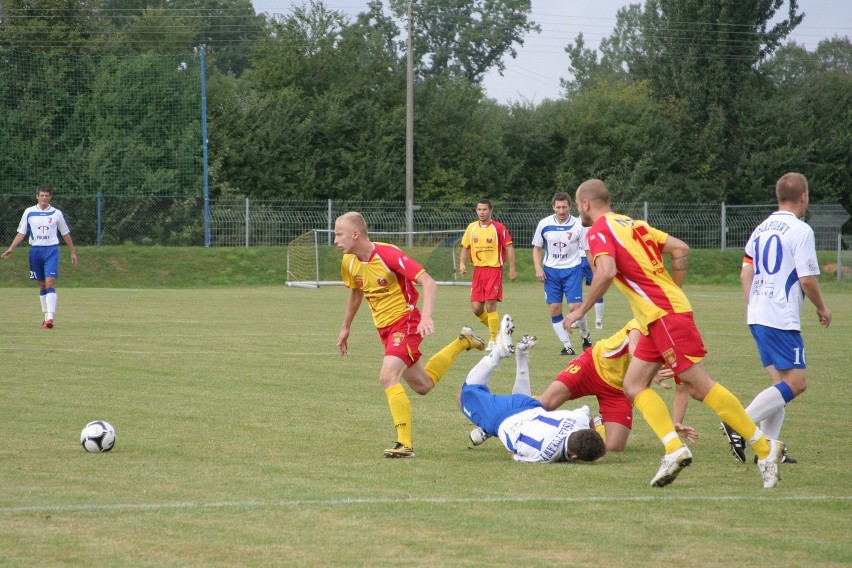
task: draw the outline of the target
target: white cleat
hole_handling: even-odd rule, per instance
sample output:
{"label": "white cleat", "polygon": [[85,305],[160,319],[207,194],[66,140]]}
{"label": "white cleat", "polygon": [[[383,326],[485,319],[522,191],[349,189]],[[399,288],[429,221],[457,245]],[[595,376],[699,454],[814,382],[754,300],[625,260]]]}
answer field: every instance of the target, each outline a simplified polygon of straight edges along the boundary
{"label": "white cleat", "polygon": [[684,445],[673,452],[663,456],[659,470],[651,481],[651,487],[663,487],[673,482],[682,470],[690,465],[692,461],[692,454],[688,447]]}
{"label": "white cleat", "polygon": [[489,341],[485,349],[486,352],[490,353],[496,349],[498,345],[495,341]]}
{"label": "white cleat", "polygon": [[602,321],[598,320],[595,323],[595,329],[599,330],[603,329],[603,325]]}
{"label": "white cleat", "polygon": [[758,468],[762,474],[764,488],[774,488],[780,479],[780,465],[783,461],[785,446],[782,441],[774,440],[769,440],[770,448],[769,454],[765,460],[758,460]]}
{"label": "white cleat", "polygon": [[512,318],[509,314],[505,314],[501,320],[500,329],[497,338],[496,344],[496,349],[498,349],[501,358],[506,358],[511,357],[514,352],[514,348],[512,340],[512,334],[514,330],[514,324]]}
{"label": "white cleat", "polygon": [[537,344],[537,337],[532,335],[524,335],[514,346],[516,356],[528,354],[531,349]]}

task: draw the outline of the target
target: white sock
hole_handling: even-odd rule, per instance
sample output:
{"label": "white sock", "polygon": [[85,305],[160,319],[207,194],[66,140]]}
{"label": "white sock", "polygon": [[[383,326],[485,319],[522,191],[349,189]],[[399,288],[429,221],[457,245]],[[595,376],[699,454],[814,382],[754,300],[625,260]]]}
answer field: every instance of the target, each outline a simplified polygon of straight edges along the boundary
{"label": "white sock", "polygon": [[578,321],[581,334],[582,338],[586,338],[590,337],[590,335],[586,317],[585,316]]}
{"label": "white sock", "polygon": [[604,313],[604,304],[605,303],[601,302],[600,303],[596,303],[594,306],[596,319],[596,322],[602,322],[603,317]]}
{"label": "white sock", "polygon": [[782,427],[786,411],[783,406],[781,409],[767,417],[760,422],[760,429],[768,438],[777,440],[780,436],[781,427]]}
{"label": "white sock", "polygon": [[513,384],[512,394],[520,394],[531,395],[531,390],[529,370],[529,353],[518,353],[516,357],[517,362],[516,369],[515,383]]}
{"label": "white sock", "polygon": [[46,314],[48,310],[47,308],[47,304],[46,295],[41,295],[39,296],[42,312]]}
{"label": "white sock", "polygon": [[53,319],[53,316],[56,311],[57,301],[57,296],[56,292],[52,292],[45,295],[44,297],[46,300],[46,305],[47,319]]}
{"label": "white sock", "polygon": [[763,420],[774,414],[785,407],[786,403],[780,391],[774,386],[770,386],[757,394],[746,409],[747,414],[756,424],[760,424]]}
{"label": "white sock", "polygon": [[567,331],[563,327],[563,323],[564,319],[559,319],[561,321],[552,323],[553,328],[559,340],[563,343],[564,347],[569,348],[571,347],[571,342]]}
{"label": "white sock", "polygon": [[499,350],[495,350],[483,357],[471,370],[468,374],[465,383],[472,385],[487,385],[494,371],[500,363],[500,357]]}

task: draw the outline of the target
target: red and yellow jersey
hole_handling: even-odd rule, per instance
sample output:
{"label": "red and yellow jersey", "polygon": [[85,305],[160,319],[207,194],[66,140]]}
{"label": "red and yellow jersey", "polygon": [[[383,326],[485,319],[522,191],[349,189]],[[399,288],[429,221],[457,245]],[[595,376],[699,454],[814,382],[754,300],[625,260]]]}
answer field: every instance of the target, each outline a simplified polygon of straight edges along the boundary
{"label": "red and yellow jersey", "polygon": [[592,359],[599,377],[606,383],[619,390],[623,390],[623,379],[630,361],[629,350],[629,332],[633,329],[637,329],[644,334],[647,334],[647,329],[642,327],[636,319],[630,321],[621,329],[610,337],[596,342],[592,348]]}
{"label": "red and yellow jersey", "polygon": [[601,216],[588,231],[589,250],[594,261],[601,255],[610,255],[616,261],[617,271],[615,283],[628,299],[635,319],[646,328],[652,322],[668,314],[693,312],[691,306],[684,292],[674,281],[664,265],[661,251],[669,235],[640,220],[635,220],[627,216],[611,212]]}
{"label": "red and yellow jersey", "polygon": [[468,225],[462,238],[461,245],[470,249],[472,261],[475,267],[486,266],[502,268],[505,260],[505,248],[513,242],[510,234],[504,225],[497,221],[491,221],[486,227],[482,227],[478,220]]}
{"label": "red and yellow jersey", "polygon": [[373,319],[377,328],[388,327],[409,312],[415,309],[419,296],[414,283],[425,270],[420,265],[395,246],[383,243],[374,243],[375,246],[368,261],[363,262],[353,254],[345,254],[342,261],[341,272],[344,284],[349,288],[356,288],[362,290],[371,310]]}

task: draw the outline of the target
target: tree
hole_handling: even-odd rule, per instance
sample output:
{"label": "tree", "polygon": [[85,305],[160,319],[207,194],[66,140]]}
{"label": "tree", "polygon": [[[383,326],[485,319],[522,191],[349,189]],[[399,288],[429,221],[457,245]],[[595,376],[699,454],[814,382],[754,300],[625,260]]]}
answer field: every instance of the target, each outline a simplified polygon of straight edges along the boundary
{"label": "tree", "polygon": [[[438,75],[446,73],[462,77],[472,83],[480,83],[488,71],[494,66],[501,74],[505,67],[504,58],[507,54],[513,58],[517,55],[515,45],[523,45],[525,34],[533,31],[540,32],[540,27],[530,19],[531,0],[419,0],[413,3],[414,21],[414,54],[418,73],[422,75]],[[408,0],[390,0],[391,8],[396,17],[403,20],[407,19]]]}

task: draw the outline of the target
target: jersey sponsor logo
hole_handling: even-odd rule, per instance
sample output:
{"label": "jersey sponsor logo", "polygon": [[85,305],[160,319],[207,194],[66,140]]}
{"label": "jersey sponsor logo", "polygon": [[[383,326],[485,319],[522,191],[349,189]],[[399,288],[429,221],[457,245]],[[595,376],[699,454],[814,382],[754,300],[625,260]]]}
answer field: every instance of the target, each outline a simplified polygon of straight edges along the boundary
{"label": "jersey sponsor logo", "polygon": [[405,334],[402,332],[395,332],[392,334],[392,338],[393,346],[396,347],[400,346],[403,341],[405,338]]}

